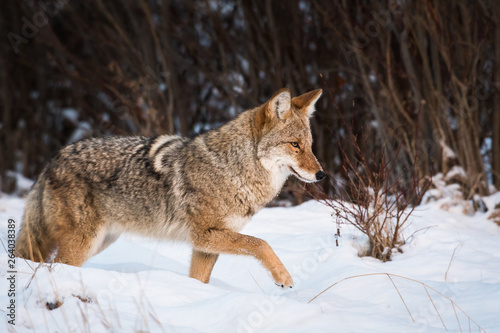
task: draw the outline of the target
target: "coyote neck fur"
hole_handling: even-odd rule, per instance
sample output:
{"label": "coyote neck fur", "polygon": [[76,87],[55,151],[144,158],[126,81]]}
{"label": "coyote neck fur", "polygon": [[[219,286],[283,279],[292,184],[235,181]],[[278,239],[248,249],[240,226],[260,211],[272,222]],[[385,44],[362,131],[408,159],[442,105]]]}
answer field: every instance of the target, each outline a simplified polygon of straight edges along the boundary
{"label": "coyote neck fur", "polygon": [[234,195],[246,200],[248,205],[253,206],[251,210],[255,211],[261,208],[278,195],[289,173],[283,170],[278,165],[271,165],[259,157],[259,143],[261,134],[256,123],[256,114],[260,111],[256,108],[242,113],[237,118],[221,127],[203,134],[196,138],[213,157],[212,163],[207,164],[207,174],[215,174],[224,173],[226,179],[231,179],[232,189],[225,189],[228,195]]}

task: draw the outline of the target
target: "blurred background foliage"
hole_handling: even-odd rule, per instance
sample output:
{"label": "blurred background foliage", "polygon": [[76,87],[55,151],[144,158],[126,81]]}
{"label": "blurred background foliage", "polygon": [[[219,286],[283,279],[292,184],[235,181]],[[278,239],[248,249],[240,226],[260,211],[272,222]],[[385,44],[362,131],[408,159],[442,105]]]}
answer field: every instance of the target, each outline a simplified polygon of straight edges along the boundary
{"label": "blurred background foliage", "polygon": [[[445,173],[459,165],[466,173],[461,185],[471,194],[486,195],[500,186],[500,2],[495,0],[417,1],[356,0],[352,1],[290,0],[285,1],[173,0],[56,0],[34,1],[22,0],[0,2],[0,28],[2,39],[0,46],[0,172],[1,190],[8,193],[16,189],[12,170],[34,179],[59,148],[82,138],[115,134],[153,135],[171,133],[189,136],[221,125],[244,110],[264,103],[278,88],[289,87],[294,96],[318,88],[325,89],[313,121],[314,149],[325,170],[339,182],[347,178],[343,160],[358,155],[360,150],[376,164],[381,151],[399,177],[408,178],[416,171],[421,176]],[[339,142],[351,132],[356,141],[339,150]],[[282,195],[291,199],[295,182],[290,182]],[[334,192],[335,182],[324,182],[325,190]],[[295,194],[294,200],[301,201],[301,194]]]}

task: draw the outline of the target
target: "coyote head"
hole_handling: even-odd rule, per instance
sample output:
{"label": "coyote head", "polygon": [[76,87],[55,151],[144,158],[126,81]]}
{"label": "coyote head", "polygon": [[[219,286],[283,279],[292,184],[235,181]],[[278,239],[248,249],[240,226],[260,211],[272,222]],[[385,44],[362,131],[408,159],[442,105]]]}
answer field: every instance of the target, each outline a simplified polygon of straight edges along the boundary
{"label": "coyote head", "polygon": [[315,182],[325,178],[325,174],[312,151],[312,138],[309,119],[314,111],[314,105],[323,92],[320,88],[297,97],[291,98],[289,89],[284,88],[276,92],[272,98],[259,108],[256,116],[259,141],[257,151],[258,156],[265,168],[275,175],[279,174],[285,178],[291,174],[305,182]]}

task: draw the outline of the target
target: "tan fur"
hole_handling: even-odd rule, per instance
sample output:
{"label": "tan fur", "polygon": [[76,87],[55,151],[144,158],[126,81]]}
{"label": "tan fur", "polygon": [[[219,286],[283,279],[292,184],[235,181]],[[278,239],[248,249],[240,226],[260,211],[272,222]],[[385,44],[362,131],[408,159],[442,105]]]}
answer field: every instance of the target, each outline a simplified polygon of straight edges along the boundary
{"label": "tan fur", "polygon": [[117,239],[122,232],[130,232],[153,238],[189,241],[193,246],[190,276],[207,283],[220,253],[250,255],[258,259],[271,273],[277,285],[292,287],[293,280],[270,246],[263,240],[238,233],[257,211],[263,207],[277,195],[289,175],[293,175],[308,183],[324,177],[320,166],[311,150],[312,138],[308,119],[314,111],[314,104],[321,94],[320,89],[292,99],[288,89],[281,89],[269,101],[254,109],[244,112],[226,125],[191,139],[166,135],[152,138],[138,137],[110,137],[85,140],[64,148],[45,168],[29,194],[26,205],[24,221],[16,245],[18,256],[38,261],[47,261],[54,254],[57,262],[80,266],[91,256],[100,252]]}

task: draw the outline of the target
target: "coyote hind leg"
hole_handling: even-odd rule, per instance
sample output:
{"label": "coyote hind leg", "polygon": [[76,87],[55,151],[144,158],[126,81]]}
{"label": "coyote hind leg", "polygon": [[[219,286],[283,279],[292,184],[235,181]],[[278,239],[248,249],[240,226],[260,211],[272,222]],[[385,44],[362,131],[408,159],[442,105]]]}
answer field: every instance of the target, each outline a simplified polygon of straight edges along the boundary
{"label": "coyote hind leg", "polygon": [[66,234],[57,240],[58,245],[57,254],[54,260],[56,262],[62,263],[75,266],[82,266],[87,260],[90,256],[90,252],[92,245],[95,240],[91,237],[89,237],[79,232],[74,232],[74,230],[72,234]]}
{"label": "coyote hind leg", "polygon": [[204,252],[199,250],[193,249],[190,271],[189,276],[198,280],[204,283],[208,283],[214,266],[219,256],[218,254]]}

